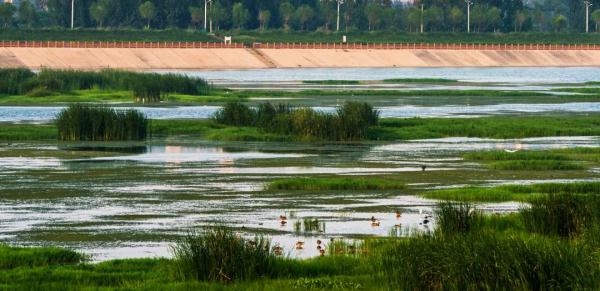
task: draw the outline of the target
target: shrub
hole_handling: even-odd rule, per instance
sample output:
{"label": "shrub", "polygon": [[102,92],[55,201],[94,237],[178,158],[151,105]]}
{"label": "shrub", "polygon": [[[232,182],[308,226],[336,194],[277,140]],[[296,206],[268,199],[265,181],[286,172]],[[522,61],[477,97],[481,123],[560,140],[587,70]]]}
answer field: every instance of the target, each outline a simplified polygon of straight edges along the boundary
{"label": "shrub", "polygon": [[216,122],[227,125],[236,126],[255,126],[256,113],[254,110],[243,104],[239,102],[228,102],[223,108],[219,110],[214,114],[213,118]]}
{"label": "shrub", "polygon": [[118,111],[107,107],[94,107],[86,105],[76,104],[70,106],[59,113],[55,121],[57,126],[60,140],[67,141],[118,141],[143,140],[147,137],[149,122],[143,114],[135,110]]}
{"label": "shrub", "polygon": [[259,236],[254,240],[247,240],[238,236],[231,231],[217,226],[201,233],[189,233],[173,247],[175,272],[180,279],[187,280],[202,280],[228,282],[236,280],[244,280],[253,279],[274,273],[275,257],[270,248],[270,241]]}
{"label": "shrub", "polygon": [[18,69],[4,68],[0,70],[0,94],[23,94],[26,92],[23,88],[23,85],[31,80],[36,75],[31,71],[27,69]]}

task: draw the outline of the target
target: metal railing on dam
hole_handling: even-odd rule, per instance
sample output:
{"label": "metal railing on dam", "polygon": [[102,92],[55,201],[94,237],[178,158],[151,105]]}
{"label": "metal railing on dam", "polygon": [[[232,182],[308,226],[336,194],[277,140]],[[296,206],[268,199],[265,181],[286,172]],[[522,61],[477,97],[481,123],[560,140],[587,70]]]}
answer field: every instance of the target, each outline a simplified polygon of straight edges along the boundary
{"label": "metal railing on dam", "polygon": [[383,50],[508,50],[600,50],[600,44],[510,44],[460,43],[456,44],[434,43],[309,43],[279,42],[254,43],[250,44],[240,43],[206,42],[177,42],[173,41],[163,42],[113,41],[3,41],[0,41],[0,48],[118,48],[139,49],[143,48],[162,49],[197,49],[216,48],[220,49],[233,48],[276,49],[322,49]]}

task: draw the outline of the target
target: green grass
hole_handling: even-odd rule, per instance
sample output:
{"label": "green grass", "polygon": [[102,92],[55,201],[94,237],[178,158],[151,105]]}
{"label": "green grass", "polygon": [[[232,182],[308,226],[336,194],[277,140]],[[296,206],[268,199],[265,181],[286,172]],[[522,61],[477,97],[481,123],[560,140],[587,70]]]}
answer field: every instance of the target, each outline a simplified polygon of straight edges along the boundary
{"label": "green grass", "polygon": [[354,80],[305,80],[301,83],[307,84],[311,84],[330,85],[355,85],[360,84],[360,81]]}
{"label": "green grass", "polygon": [[572,162],[563,161],[559,160],[511,160],[507,161],[493,162],[486,165],[489,168],[495,170],[520,171],[541,171],[564,170],[581,170],[586,168],[579,164]]}
{"label": "green grass", "polygon": [[593,136],[600,135],[600,116],[596,115],[589,116],[556,116],[522,117],[513,116],[499,117],[467,118],[436,118],[382,119],[379,128],[372,128],[369,139],[376,140],[402,140],[436,138],[453,137],[470,137],[503,139],[516,138],[562,136]]}
{"label": "green grass", "polygon": [[267,189],[272,191],[277,190],[310,191],[345,190],[343,191],[354,190],[396,190],[405,188],[405,184],[393,180],[378,178],[373,178],[369,177],[365,178],[356,177],[350,178],[339,178],[336,177],[332,178],[293,178],[276,180],[268,184]]}
{"label": "green grass", "polygon": [[396,78],[392,79],[384,79],[383,82],[386,83],[409,83],[428,84],[446,84],[459,83],[457,82],[459,81],[450,79],[432,78]]}
{"label": "green grass", "polygon": [[76,252],[64,249],[50,247],[42,248],[28,248],[12,247],[0,244],[0,270],[2,270],[28,267],[26,268],[45,267],[55,265],[66,265],[79,263],[85,259],[84,256]]}
{"label": "green grass", "polygon": [[421,194],[422,197],[433,199],[460,201],[493,202],[516,201],[530,201],[539,197],[550,194],[566,193],[596,195],[600,195],[600,182],[577,182],[575,183],[545,183],[526,185],[505,185],[493,187],[468,187],[447,189],[428,191]]}
{"label": "green grass", "polygon": [[463,155],[464,160],[479,161],[506,161],[529,160],[553,160],[562,161],[570,159],[563,154],[554,153],[547,151],[519,151],[515,152],[497,151],[481,151],[477,152],[471,152]]}
{"label": "green grass", "polygon": [[0,140],[5,141],[12,141],[35,140],[56,140],[58,137],[58,131],[55,125],[47,124],[18,124],[0,123]]}

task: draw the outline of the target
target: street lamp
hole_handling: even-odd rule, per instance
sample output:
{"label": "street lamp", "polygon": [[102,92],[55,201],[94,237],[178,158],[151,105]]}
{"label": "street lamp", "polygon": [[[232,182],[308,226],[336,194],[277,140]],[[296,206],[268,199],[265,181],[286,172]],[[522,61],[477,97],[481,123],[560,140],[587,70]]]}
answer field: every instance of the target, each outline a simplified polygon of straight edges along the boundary
{"label": "street lamp", "polygon": [[212,2],[212,0],[205,0],[204,13],[204,30],[206,33],[207,29],[207,17],[208,7],[208,3]]}
{"label": "street lamp", "polygon": [[340,7],[343,3],[344,5],[344,0],[337,0],[337,14],[336,31],[340,32],[339,31],[340,21]]}
{"label": "street lamp", "polygon": [[465,2],[467,5],[467,32],[470,33],[470,7],[475,3],[471,0],[465,0]]}
{"label": "street lamp", "polygon": [[420,29],[420,33],[423,33],[424,31],[424,5],[425,4],[421,3],[421,14]]}
{"label": "street lamp", "polygon": [[71,29],[74,29],[74,4],[75,0],[72,0],[71,3]]}
{"label": "street lamp", "polygon": [[583,2],[586,8],[586,19],[585,28],[587,34],[589,31],[589,8],[593,5],[590,0],[584,0]]}

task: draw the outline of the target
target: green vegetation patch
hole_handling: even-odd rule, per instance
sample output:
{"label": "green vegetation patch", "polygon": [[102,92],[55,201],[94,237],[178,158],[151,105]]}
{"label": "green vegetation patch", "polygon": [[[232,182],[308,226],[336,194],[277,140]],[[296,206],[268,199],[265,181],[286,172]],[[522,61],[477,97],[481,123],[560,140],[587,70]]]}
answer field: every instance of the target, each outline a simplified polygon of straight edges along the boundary
{"label": "green vegetation patch", "polygon": [[526,185],[505,185],[494,187],[469,187],[446,189],[429,191],[421,194],[422,197],[433,199],[461,201],[495,202],[514,201],[530,201],[540,196],[550,194],[567,193],[596,195],[600,195],[600,182],[578,182],[576,183],[545,183]]}
{"label": "green vegetation patch", "polygon": [[368,178],[341,178],[336,177],[332,178],[293,178],[276,180],[268,184],[267,189],[270,190],[318,191],[331,190],[396,190],[405,188],[405,184],[395,181],[387,179],[366,177]]}
{"label": "green vegetation patch", "polygon": [[49,248],[28,248],[12,247],[5,245],[0,245],[0,270],[22,267],[27,267],[31,268],[36,267],[40,267],[56,265],[75,264],[79,263],[85,258],[83,255],[76,252],[64,249],[48,247]]}
{"label": "green vegetation patch", "polygon": [[515,152],[497,151],[482,151],[464,154],[463,158],[467,160],[486,162],[486,166],[491,169],[498,170],[532,170],[539,171],[562,170],[580,170],[585,168],[583,165],[573,162],[569,156],[567,155],[550,151],[519,151]]}
{"label": "green vegetation patch", "polygon": [[301,83],[307,84],[311,84],[330,85],[355,85],[360,84],[360,81],[356,80],[305,80]]}
{"label": "green vegetation patch", "polygon": [[494,170],[504,170],[523,171],[527,170],[540,171],[565,170],[581,170],[586,168],[579,164],[558,160],[512,160],[510,161],[506,161],[494,162],[487,164],[487,167]]}
{"label": "green vegetation patch", "polygon": [[392,79],[384,79],[383,82],[386,83],[409,83],[428,84],[447,84],[458,83],[458,81],[456,80],[451,79],[433,78],[396,78]]}

